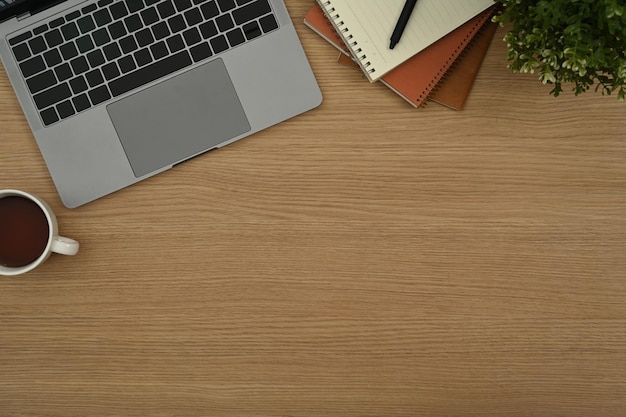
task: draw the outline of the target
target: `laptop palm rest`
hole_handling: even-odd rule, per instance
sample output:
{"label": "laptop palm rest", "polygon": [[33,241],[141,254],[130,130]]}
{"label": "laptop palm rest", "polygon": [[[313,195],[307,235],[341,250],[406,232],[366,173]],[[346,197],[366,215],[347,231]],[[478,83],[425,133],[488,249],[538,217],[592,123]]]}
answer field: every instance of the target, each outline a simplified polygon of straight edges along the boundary
{"label": "laptop palm rest", "polygon": [[191,156],[211,149],[224,142],[250,130],[250,126],[222,59],[217,59],[106,106],[134,173],[137,178],[181,161]]}

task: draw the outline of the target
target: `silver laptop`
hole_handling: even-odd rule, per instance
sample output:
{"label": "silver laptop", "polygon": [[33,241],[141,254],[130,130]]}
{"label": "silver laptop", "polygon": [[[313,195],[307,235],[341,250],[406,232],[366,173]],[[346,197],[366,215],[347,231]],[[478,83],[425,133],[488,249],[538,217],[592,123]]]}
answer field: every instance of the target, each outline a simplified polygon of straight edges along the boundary
{"label": "silver laptop", "polygon": [[168,169],[195,156],[230,143],[318,106],[323,98],[282,0],[0,0],[0,56],[62,200],[67,207],[76,207]]}

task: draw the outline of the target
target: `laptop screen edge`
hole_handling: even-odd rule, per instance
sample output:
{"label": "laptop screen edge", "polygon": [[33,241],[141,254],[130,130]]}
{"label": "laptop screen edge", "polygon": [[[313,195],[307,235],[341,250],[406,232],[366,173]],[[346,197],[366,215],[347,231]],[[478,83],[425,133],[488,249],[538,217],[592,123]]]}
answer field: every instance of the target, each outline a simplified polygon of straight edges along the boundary
{"label": "laptop screen edge", "polygon": [[6,0],[0,0],[0,22],[3,22],[9,19],[28,13],[32,15],[60,3],[65,0],[15,0],[10,3]]}

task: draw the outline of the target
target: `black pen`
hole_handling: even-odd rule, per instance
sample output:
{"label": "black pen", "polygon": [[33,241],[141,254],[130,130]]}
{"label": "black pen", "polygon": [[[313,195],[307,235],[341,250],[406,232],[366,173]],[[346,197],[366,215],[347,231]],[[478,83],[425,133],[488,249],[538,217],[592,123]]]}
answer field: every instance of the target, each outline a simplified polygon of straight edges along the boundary
{"label": "black pen", "polygon": [[407,24],[411,14],[418,0],[407,0],[404,5],[399,18],[394,29],[390,40],[390,44],[389,48],[393,49],[397,43],[398,43]]}

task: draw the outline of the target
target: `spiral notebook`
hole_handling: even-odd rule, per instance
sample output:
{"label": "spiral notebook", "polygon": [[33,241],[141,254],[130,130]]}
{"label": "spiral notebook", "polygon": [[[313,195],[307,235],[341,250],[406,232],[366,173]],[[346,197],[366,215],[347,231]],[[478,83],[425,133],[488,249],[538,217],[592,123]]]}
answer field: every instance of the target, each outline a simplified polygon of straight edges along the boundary
{"label": "spiral notebook", "polygon": [[400,41],[393,50],[388,48],[390,37],[405,0],[317,0],[370,81],[376,81],[384,75],[457,28],[470,20],[494,4],[494,0],[422,0],[418,1]]}
{"label": "spiral notebook", "polygon": [[[414,56],[380,78],[380,81],[415,107],[420,107],[442,78],[476,35],[489,21],[495,10],[494,6],[476,16]],[[316,4],[309,11],[305,17],[305,24],[342,52],[346,56],[350,56],[349,51],[320,7]],[[448,97],[444,100],[455,101],[454,107],[459,101],[463,101],[469,92],[459,88],[459,94],[465,94],[465,97]],[[471,84],[474,79],[460,79],[456,84]],[[350,58],[340,59],[340,62],[350,64],[355,62]],[[456,94],[453,90],[452,95]]]}

